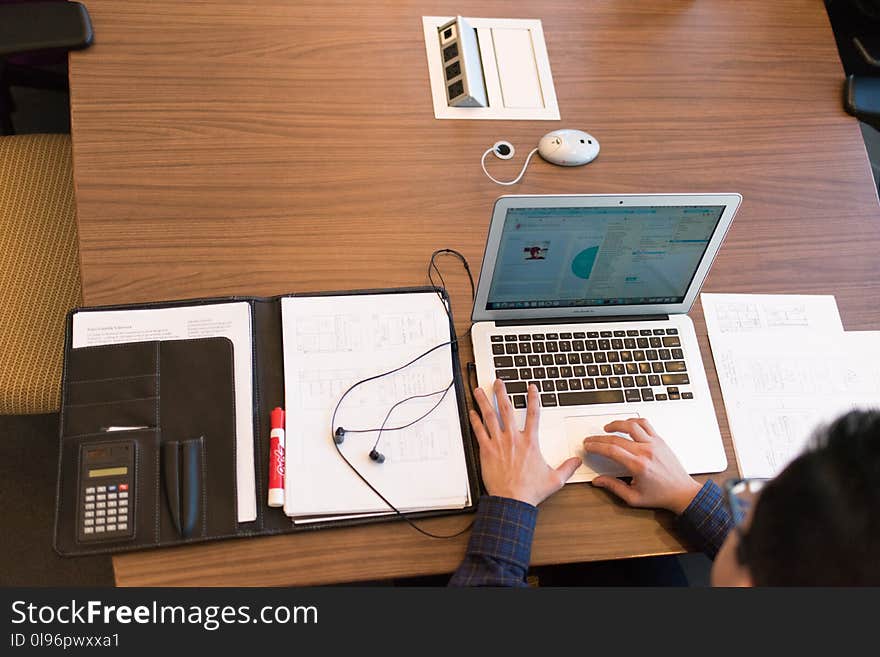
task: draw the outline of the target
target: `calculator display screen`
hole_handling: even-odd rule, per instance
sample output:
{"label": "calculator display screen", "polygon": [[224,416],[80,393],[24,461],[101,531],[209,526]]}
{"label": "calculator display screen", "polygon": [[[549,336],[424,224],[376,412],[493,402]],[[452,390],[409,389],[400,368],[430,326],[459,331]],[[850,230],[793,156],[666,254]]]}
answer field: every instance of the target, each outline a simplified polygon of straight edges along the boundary
{"label": "calculator display screen", "polygon": [[124,475],[128,473],[128,467],[111,467],[113,468],[93,469],[89,470],[88,473],[89,478],[105,477],[110,476]]}

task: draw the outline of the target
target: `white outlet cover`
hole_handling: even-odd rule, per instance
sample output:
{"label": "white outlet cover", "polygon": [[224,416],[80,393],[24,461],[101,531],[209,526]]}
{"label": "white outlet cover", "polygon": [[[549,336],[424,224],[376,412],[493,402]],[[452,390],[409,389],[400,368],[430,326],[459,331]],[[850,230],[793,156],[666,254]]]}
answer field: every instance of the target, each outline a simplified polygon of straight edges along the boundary
{"label": "white outlet cover", "polygon": [[450,107],[447,103],[444,74],[437,29],[454,18],[450,16],[424,16],[422,18],[435,119],[551,120],[559,120],[560,116],[541,21],[536,19],[464,18],[477,31],[489,107]]}

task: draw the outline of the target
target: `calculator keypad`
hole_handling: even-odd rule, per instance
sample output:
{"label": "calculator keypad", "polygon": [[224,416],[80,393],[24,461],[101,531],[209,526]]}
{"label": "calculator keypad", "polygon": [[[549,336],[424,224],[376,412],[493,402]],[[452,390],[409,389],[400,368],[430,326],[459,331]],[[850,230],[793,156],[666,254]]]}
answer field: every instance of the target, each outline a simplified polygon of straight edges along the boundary
{"label": "calculator keypad", "polygon": [[103,486],[87,486],[83,488],[81,497],[83,501],[79,521],[80,539],[85,541],[127,538],[133,534],[132,517],[132,512],[129,495],[129,480],[123,480],[116,483]]}

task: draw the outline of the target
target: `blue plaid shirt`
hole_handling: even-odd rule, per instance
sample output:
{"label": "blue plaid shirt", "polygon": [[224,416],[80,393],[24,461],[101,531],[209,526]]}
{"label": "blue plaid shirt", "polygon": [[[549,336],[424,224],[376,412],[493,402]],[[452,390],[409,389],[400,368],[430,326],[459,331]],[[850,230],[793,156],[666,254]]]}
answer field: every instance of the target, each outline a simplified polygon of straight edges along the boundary
{"label": "blue plaid shirt", "polygon": [[[481,496],[465,558],[448,583],[452,586],[525,586],[538,508],[517,500],[494,496]],[[678,519],[683,532],[710,557],[714,557],[733,525],[724,504],[722,490],[709,479]]]}
{"label": "blue plaid shirt", "polygon": [[723,501],[723,492],[717,484],[710,479],[706,482],[690,504],[678,518],[680,528],[684,534],[710,558],[714,559],[722,544],[733,527],[733,523],[726,506]]}

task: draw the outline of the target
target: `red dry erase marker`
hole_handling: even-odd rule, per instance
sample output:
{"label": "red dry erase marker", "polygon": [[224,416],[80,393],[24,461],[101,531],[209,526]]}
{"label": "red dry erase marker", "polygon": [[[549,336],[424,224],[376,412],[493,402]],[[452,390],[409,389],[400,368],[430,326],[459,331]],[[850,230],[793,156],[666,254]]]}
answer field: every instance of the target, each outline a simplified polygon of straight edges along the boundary
{"label": "red dry erase marker", "polygon": [[269,477],[268,506],[273,507],[281,507],[284,503],[285,440],[285,411],[277,406],[271,413],[270,453],[269,462]]}

